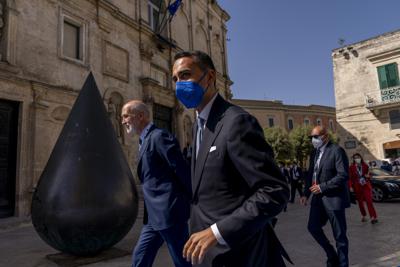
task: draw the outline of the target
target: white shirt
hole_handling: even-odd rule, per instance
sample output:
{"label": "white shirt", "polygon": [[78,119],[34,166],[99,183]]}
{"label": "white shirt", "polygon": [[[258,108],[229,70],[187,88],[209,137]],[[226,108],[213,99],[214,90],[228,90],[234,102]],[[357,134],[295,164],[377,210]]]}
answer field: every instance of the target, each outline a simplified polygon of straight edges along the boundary
{"label": "white shirt", "polygon": [[[209,101],[200,113],[200,114],[196,111],[196,116],[204,121],[202,129],[201,128],[202,132],[203,132],[208,119],[211,108],[217,96],[217,94],[215,94],[213,98]],[[196,136],[196,152],[195,150],[196,159],[198,154],[200,141],[199,140],[200,133],[199,130]]]}
{"label": "white shirt", "polygon": [[196,111],[197,116],[203,119],[204,119],[205,123],[204,124],[205,126],[208,119],[211,108],[218,94],[217,92],[212,99],[206,105],[200,113],[199,113]]}
{"label": "white shirt", "polygon": [[[320,161],[321,159],[325,149],[328,143],[326,143],[320,148],[319,149],[320,151],[319,156],[316,163],[315,163],[317,167],[318,170],[320,163]],[[316,170],[314,167],[313,181],[317,182],[317,175],[315,171]],[[322,191],[319,185],[318,186],[320,191],[322,192]]]}
{"label": "white shirt", "polygon": [[320,149],[319,147],[320,153],[316,163],[318,168],[319,168],[320,162],[321,159],[325,149],[327,145],[327,143],[325,143]]}

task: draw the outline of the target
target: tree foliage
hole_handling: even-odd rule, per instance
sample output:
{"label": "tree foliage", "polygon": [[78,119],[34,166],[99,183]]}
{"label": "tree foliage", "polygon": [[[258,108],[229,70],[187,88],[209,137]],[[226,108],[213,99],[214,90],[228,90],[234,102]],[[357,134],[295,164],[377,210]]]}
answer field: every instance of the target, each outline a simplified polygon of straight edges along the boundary
{"label": "tree foliage", "polygon": [[311,130],[311,126],[298,126],[291,131],[289,135],[289,139],[292,145],[294,158],[298,161],[301,166],[304,166],[305,162],[310,154],[313,148],[311,141],[309,137]]}
{"label": "tree foliage", "polygon": [[334,133],[330,130],[329,129],[328,134],[329,138],[332,143],[338,144],[339,142],[339,138],[336,133]]}
{"label": "tree foliage", "polygon": [[[306,167],[305,164],[313,149],[312,143],[309,137],[313,126],[298,126],[293,129],[289,134],[281,128],[277,127],[264,129],[264,135],[267,142],[272,148],[274,152],[276,161],[281,161],[285,163],[295,160],[303,167]],[[338,138],[336,134],[330,131],[328,133],[330,140],[334,143],[338,143]]]}
{"label": "tree foliage", "polygon": [[288,134],[282,128],[274,127],[272,128],[265,128],[264,131],[264,135],[267,142],[272,148],[274,153],[275,159],[278,161],[284,161],[291,158],[292,156],[292,148],[291,143],[290,143]]}

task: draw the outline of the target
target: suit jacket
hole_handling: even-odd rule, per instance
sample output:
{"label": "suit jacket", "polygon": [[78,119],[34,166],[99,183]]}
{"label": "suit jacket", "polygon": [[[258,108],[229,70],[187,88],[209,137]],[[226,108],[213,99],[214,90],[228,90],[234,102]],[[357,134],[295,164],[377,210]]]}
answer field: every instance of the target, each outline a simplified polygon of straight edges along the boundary
{"label": "suit jacket", "polygon": [[281,173],[286,179],[288,182],[291,182],[291,176],[289,171],[286,167],[282,167],[280,168],[279,168]]}
{"label": "suit jacket", "polygon": [[[330,142],[328,142],[322,155],[317,173],[317,183],[319,184],[322,194],[314,195],[311,201],[311,205],[316,205],[318,200],[322,198],[322,202],[326,209],[331,210],[338,210],[348,208],[350,205],[350,198],[348,186],[348,178],[349,180],[348,170],[349,166],[348,159],[344,150],[339,146]],[[308,187],[311,187],[314,170],[314,161],[316,150],[314,150],[311,154],[308,174],[306,180],[304,193],[307,198],[312,194]]]}
{"label": "suit jacket", "polygon": [[190,170],[180,151],[180,147],[176,139],[169,133],[152,125],[144,138],[140,151],[137,172],[142,184],[144,203],[148,218],[147,222],[156,230],[162,230],[170,227],[175,224],[185,222],[188,220],[190,212],[190,199],[191,195]]}
{"label": "suit jacket", "polygon": [[[218,245],[210,249],[201,266],[285,266],[281,255],[285,253],[270,224],[271,219],[279,213],[287,203],[289,195],[288,185],[272,157],[272,150],[265,140],[263,132],[256,119],[241,108],[226,101],[218,94],[211,108],[203,133],[203,137],[197,158],[192,156],[192,208],[190,224],[192,232],[197,232],[205,229],[216,223],[220,233],[229,246]],[[195,125],[193,136],[197,136]]]}
{"label": "suit jacket", "polygon": [[[301,181],[303,178],[303,172],[301,168],[302,167],[297,166],[296,172],[298,173],[298,174],[296,181]],[[293,166],[290,170],[290,176],[292,181],[295,180],[293,179],[297,177],[294,176],[293,170],[294,172],[294,168]]]}

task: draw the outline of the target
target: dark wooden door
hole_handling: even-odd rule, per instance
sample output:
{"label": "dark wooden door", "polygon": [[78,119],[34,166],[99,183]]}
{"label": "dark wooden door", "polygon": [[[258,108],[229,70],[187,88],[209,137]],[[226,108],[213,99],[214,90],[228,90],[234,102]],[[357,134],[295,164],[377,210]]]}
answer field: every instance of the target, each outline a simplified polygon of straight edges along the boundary
{"label": "dark wooden door", "polygon": [[14,215],[15,209],[16,181],[16,159],[18,127],[18,103],[2,100],[0,100],[0,218],[8,217]]}

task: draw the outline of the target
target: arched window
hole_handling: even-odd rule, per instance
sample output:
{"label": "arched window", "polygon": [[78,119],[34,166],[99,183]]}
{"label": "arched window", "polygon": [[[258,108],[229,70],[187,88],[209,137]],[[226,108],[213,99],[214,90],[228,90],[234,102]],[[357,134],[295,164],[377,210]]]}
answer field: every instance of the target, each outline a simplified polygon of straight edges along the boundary
{"label": "arched window", "polygon": [[288,121],[288,129],[291,130],[294,128],[294,122],[292,117],[289,117],[287,123]]}

